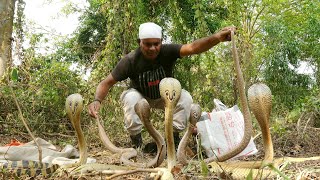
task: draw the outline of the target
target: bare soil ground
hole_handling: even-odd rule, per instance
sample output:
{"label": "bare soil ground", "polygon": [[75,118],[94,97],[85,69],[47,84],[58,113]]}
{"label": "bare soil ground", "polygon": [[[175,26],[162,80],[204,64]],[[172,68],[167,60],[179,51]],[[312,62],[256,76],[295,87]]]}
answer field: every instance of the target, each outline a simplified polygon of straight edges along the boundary
{"label": "bare soil ground", "polygon": [[[286,156],[291,157],[305,157],[320,156],[320,129],[312,127],[302,127],[298,130],[294,125],[289,125],[284,132],[273,135],[273,140],[275,155],[275,157],[282,157]],[[274,177],[270,179],[320,179],[320,160],[315,160],[313,161],[307,161],[299,163],[290,163],[280,171],[287,177],[280,176]],[[97,159],[97,163],[120,166],[119,155],[111,153],[104,148],[99,141],[89,144],[89,157]],[[20,177],[20,179],[107,179],[111,175],[93,172],[80,175],[79,174],[71,175],[66,172],[55,173],[52,177],[47,178],[40,176],[34,178],[28,177]],[[175,175],[175,179],[183,180],[186,179],[231,179],[225,175],[223,176],[218,174],[212,173],[205,175],[201,174],[200,166],[191,168],[187,171],[183,171]],[[116,177],[113,179],[126,179],[130,180],[135,179],[157,179],[150,177],[151,172],[137,172],[130,174]],[[258,136],[255,140],[256,145],[259,151],[256,155],[242,159],[243,161],[252,160],[262,160],[264,156],[262,140],[262,136]],[[136,161],[144,162],[153,157],[153,154],[146,154],[139,151]],[[0,145],[2,146],[10,142],[11,136],[0,134]],[[0,171],[0,179],[19,179],[12,174],[5,173]],[[117,145],[122,147],[129,146],[129,140],[121,140],[114,142]],[[26,136],[21,136],[19,140],[23,142]],[[58,135],[54,137],[49,138],[57,139],[62,138]],[[166,160],[161,165],[161,167],[166,167]]]}

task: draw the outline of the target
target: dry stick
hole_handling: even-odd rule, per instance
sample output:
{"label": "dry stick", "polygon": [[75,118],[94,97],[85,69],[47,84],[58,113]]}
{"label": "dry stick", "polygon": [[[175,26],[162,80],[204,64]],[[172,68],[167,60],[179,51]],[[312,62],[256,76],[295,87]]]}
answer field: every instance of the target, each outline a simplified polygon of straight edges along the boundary
{"label": "dry stick", "polygon": [[44,135],[53,136],[59,136],[71,138],[75,136],[72,135],[68,135],[59,133],[49,133],[43,132]]}
{"label": "dry stick", "polygon": [[303,130],[303,133],[301,134],[304,134],[307,126],[308,126],[309,123],[313,114],[312,113],[311,117],[309,117]]}
{"label": "dry stick", "polygon": [[298,134],[301,134],[299,133],[300,127],[300,123],[302,119],[304,116],[305,112],[303,112],[301,116],[299,118],[297,122],[297,128],[296,126]]}
{"label": "dry stick", "polygon": [[19,116],[21,119],[24,125],[28,132],[28,133],[31,137],[35,143],[38,148],[39,156],[39,162],[42,163],[42,148],[41,148],[33,135],[24,118],[20,107],[15,94],[12,87],[11,86],[11,85],[8,86],[10,87],[13,97],[13,98],[17,107],[19,112]]}
{"label": "dry stick", "polygon": [[112,179],[119,176],[127,175],[140,172],[152,172],[150,173],[154,172],[158,172],[160,170],[154,169],[135,169],[137,170],[125,171],[121,172],[108,177],[105,179]]}

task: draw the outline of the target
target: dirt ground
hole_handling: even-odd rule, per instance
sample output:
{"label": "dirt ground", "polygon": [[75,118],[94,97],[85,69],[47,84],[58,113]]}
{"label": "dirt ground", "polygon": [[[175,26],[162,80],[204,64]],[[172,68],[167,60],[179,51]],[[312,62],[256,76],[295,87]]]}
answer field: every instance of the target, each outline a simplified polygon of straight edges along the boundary
{"label": "dirt ground", "polygon": [[[281,133],[272,136],[274,147],[275,157],[279,158],[287,156],[290,157],[305,157],[320,156],[320,129],[312,127],[301,127],[298,131],[295,125],[291,127],[286,127],[285,131],[282,135]],[[286,177],[280,175],[269,179],[320,179],[320,160],[313,160],[297,163],[291,163],[281,169],[281,171]],[[98,163],[109,165],[113,168],[116,166],[120,166],[119,155],[113,154],[105,149],[99,142],[89,144],[89,157],[95,158]],[[188,172],[186,167],[182,168],[180,173],[175,174],[175,179],[183,180],[188,179],[233,179],[223,174],[209,173],[206,175],[201,174],[199,166],[189,168]],[[111,174],[98,173],[93,171],[88,173],[71,175],[70,173],[59,171],[51,177],[47,178],[40,176],[34,178],[22,177],[19,179],[107,179]],[[251,161],[262,160],[264,156],[262,140],[262,137],[258,135],[255,139],[256,146],[259,151],[255,155],[240,160],[245,161]],[[136,172],[131,174],[118,176],[112,179],[126,179],[130,180],[135,179],[158,179],[150,176],[151,172]],[[139,162],[144,162],[149,160],[154,157],[154,154],[147,154],[139,151],[136,159],[135,160]],[[10,142],[11,136],[0,134],[0,145],[2,146]],[[0,172],[0,179],[17,179],[11,174],[5,174]],[[129,146],[128,142],[113,142],[119,146]],[[160,167],[166,167],[167,164],[165,160]],[[58,136],[50,138],[59,138]],[[19,140],[23,141],[23,137]],[[123,172],[128,172],[127,170]]]}

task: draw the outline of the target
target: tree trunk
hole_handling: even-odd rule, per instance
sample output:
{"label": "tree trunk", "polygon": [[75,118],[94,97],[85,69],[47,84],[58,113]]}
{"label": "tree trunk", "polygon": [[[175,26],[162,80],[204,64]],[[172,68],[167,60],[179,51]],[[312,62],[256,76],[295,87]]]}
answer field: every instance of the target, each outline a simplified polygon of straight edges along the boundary
{"label": "tree trunk", "polygon": [[13,21],[15,5],[15,0],[0,0],[0,79],[3,75],[8,65],[11,61],[11,45],[12,37],[13,25]]}

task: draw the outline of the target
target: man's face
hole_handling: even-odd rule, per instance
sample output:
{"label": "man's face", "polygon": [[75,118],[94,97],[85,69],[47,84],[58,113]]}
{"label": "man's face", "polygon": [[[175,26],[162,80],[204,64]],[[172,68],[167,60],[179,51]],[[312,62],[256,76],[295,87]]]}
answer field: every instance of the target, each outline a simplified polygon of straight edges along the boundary
{"label": "man's face", "polygon": [[140,44],[141,50],[145,58],[151,60],[155,60],[158,55],[160,51],[161,45],[161,39],[157,38],[149,38],[147,39],[142,39],[140,40]]}

